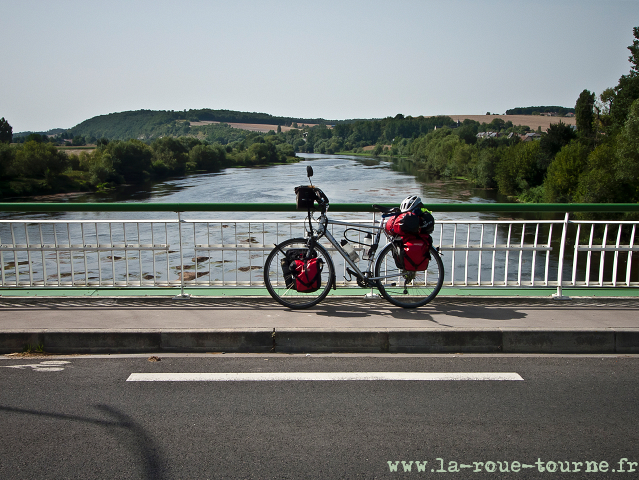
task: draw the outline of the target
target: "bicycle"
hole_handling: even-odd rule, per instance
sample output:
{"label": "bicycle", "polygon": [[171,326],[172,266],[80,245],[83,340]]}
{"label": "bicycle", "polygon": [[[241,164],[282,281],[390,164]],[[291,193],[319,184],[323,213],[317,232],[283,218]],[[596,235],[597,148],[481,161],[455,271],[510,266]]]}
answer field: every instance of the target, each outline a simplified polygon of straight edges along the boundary
{"label": "bicycle", "polygon": [[[361,225],[331,220],[326,215],[329,205],[329,200],[319,188],[313,186],[310,182],[314,198],[306,199],[305,205],[308,209],[308,229],[306,238],[293,238],[280,243],[269,253],[264,266],[264,277],[265,285],[270,295],[281,304],[292,309],[300,309],[312,307],[322,301],[329,293],[331,288],[336,289],[336,280],[335,267],[328,251],[319,241],[323,236],[329,241],[335,251],[343,257],[347,265],[348,281],[355,277],[359,288],[377,288],[383,297],[392,304],[405,308],[414,308],[422,306],[434,299],[442,287],[444,276],[444,267],[438,250],[431,245],[429,251],[431,259],[426,271],[408,271],[398,268],[393,253],[394,246],[391,240],[377,252],[387,216],[392,215],[394,210],[380,205],[372,206],[383,214],[377,225]],[[326,271],[322,270],[321,283],[318,289],[311,292],[298,292],[284,276],[282,260],[287,263],[287,251],[292,249],[303,252],[306,259],[315,258]],[[367,253],[368,259],[367,268],[362,271],[357,264],[357,259],[352,259],[344,248],[327,229],[328,225],[343,225],[355,230],[371,233],[371,243]],[[318,205],[321,217],[314,219],[311,213],[314,209],[314,200]],[[307,174],[309,178],[313,175],[312,167],[307,165]],[[318,225],[314,230],[313,221]],[[349,228],[343,233],[345,238]],[[298,209],[301,204],[298,197]]]}

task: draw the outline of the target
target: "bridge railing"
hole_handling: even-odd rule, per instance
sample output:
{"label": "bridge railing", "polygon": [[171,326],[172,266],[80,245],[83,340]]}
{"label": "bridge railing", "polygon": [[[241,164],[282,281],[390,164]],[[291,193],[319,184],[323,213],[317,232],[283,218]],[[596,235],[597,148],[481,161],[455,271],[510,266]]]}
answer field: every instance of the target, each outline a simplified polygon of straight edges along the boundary
{"label": "bridge railing", "polygon": [[[0,286],[4,288],[109,287],[160,287],[181,286],[232,287],[263,287],[263,264],[273,245],[288,238],[304,236],[304,213],[288,214],[282,219],[266,218],[270,212],[295,212],[294,204],[250,204],[100,203],[96,204],[54,203],[0,203],[0,212],[24,212],[24,217],[0,220]],[[433,237],[435,245],[440,247],[446,271],[445,286],[464,287],[553,287],[560,296],[564,287],[639,287],[639,247],[637,240],[637,221],[591,221],[571,219],[571,212],[638,212],[638,204],[439,204],[430,206],[437,221]],[[437,220],[449,212],[495,214],[536,212],[563,213],[563,218],[551,220],[518,220],[498,218],[463,220]],[[349,222],[366,223],[379,219],[368,204],[332,204],[329,213],[351,214]],[[259,219],[244,220],[222,218],[188,218],[196,212],[219,216],[221,212],[263,212]],[[43,212],[91,212],[92,218],[72,219],[29,218],[30,214]],[[339,287],[357,286],[354,281],[346,281],[344,261],[332,251],[337,270]],[[102,212],[118,212],[122,218],[104,219]],[[342,237],[345,226],[333,226],[333,236]],[[362,241],[361,233],[350,231],[348,239]],[[169,218],[130,218],[141,213],[145,216]]]}

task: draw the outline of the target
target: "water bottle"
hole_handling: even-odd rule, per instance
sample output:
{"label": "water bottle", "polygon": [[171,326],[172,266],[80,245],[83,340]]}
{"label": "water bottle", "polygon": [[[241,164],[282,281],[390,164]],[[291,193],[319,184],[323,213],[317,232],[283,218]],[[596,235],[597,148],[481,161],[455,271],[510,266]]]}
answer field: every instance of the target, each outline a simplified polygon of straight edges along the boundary
{"label": "water bottle", "polygon": [[354,262],[358,262],[359,260],[359,255],[346,239],[342,239],[340,243],[342,247],[347,254],[350,259]]}
{"label": "water bottle", "polygon": [[364,249],[362,257],[363,260],[368,260],[370,257],[370,249],[372,245],[372,236],[370,232],[369,232],[365,234],[363,242],[362,242],[365,248]]}

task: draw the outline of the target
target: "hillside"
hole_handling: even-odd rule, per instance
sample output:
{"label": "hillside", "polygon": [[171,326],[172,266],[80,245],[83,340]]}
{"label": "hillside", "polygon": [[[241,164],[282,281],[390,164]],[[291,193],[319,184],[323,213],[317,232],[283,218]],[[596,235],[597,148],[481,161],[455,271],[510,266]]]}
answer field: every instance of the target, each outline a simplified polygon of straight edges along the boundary
{"label": "hillside", "polygon": [[[328,123],[322,119],[309,119],[273,116],[268,114],[221,110],[201,109],[203,110],[173,111],[159,111],[143,110],[114,113],[93,117],[68,130],[71,136],[79,135],[85,137],[117,139],[123,140],[132,138],[145,139],[151,139],[163,136],[179,136],[189,134],[203,137],[207,137],[216,130],[230,128],[219,124],[244,124],[257,125],[289,126],[294,123],[303,124],[311,124]],[[228,132],[223,136],[228,136]]]}
{"label": "hillside", "polygon": [[[150,140],[164,136],[178,136],[189,135],[212,141],[223,138],[227,141],[241,140],[247,133],[235,132],[232,128],[263,133],[280,128],[285,132],[294,124],[301,126],[313,126],[320,124],[353,123],[360,120],[328,120],[317,118],[313,119],[275,116],[263,113],[255,113],[221,110],[202,109],[183,111],[154,111],[150,110],[128,111],[93,117],[68,130],[69,137],[81,136],[86,138],[124,140],[132,138]],[[453,121],[468,119],[489,123],[497,117],[511,122],[515,125],[526,125],[535,130],[540,126],[544,131],[553,123],[561,122],[571,125],[575,124],[575,117],[551,117],[536,115],[450,115]]]}

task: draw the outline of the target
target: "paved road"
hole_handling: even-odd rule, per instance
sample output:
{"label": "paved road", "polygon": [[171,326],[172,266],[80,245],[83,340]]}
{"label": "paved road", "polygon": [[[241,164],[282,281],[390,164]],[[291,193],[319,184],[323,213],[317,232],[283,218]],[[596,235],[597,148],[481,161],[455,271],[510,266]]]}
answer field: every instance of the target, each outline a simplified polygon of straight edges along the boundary
{"label": "paved road", "polygon": [[[293,355],[232,355],[166,356],[151,362],[148,356],[0,358],[0,428],[0,479],[43,478],[183,479],[198,478],[454,478],[610,478],[612,470],[624,469],[613,478],[637,478],[639,457],[639,433],[635,425],[639,412],[639,356],[563,356]],[[524,380],[506,381],[347,381],[127,382],[132,373],[190,373],[367,372],[515,372]],[[540,472],[540,468],[560,469],[570,467],[570,474]],[[500,473],[508,462],[509,474]],[[412,472],[404,472],[403,460]]]}

